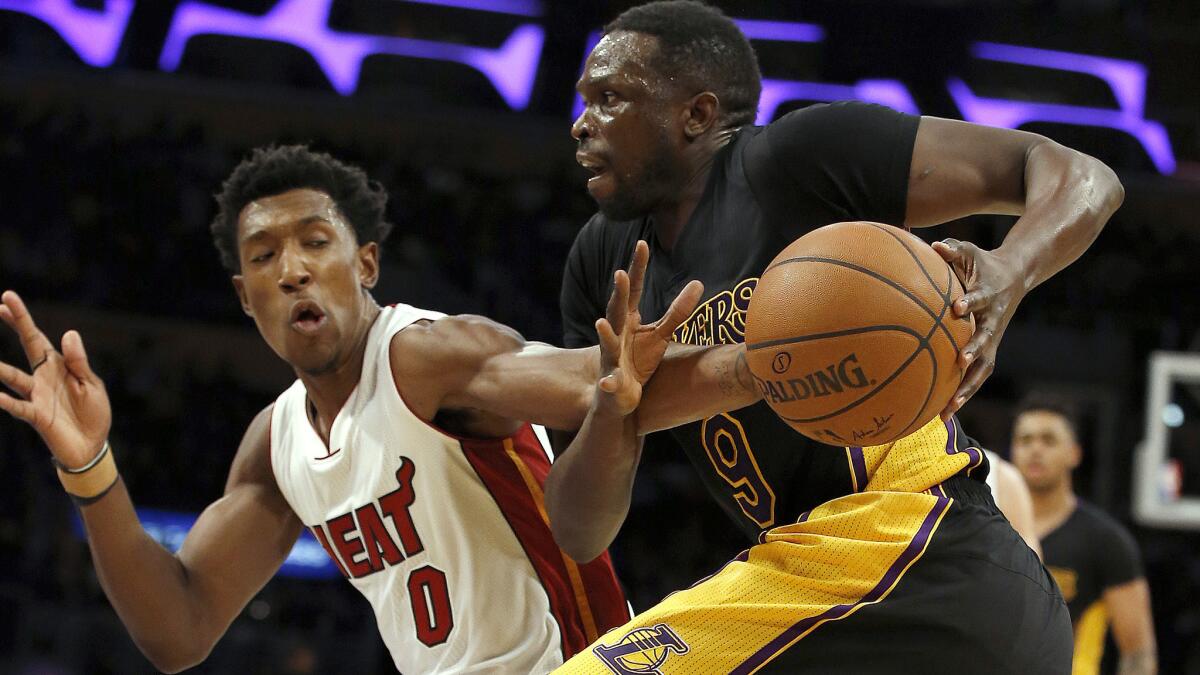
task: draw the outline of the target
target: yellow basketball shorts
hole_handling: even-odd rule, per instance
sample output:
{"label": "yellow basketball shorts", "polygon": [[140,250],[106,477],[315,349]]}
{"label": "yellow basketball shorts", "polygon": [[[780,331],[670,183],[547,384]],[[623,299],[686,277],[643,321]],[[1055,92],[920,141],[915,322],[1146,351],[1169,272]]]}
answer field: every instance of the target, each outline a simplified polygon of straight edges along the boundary
{"label": "yellow basketball shorts", "polygon": [[801,516],[800,522],[766,531],[762,541],[692,588],[674,593],[621,627],[609,632],[554,672],[605,675],[692,673],[974,673],[1069,674],[1073,634],[1067,609],[1049,573],[997,510],[985,485],[971,478],[954,477],[927,493],[865,492],[834,499]]}

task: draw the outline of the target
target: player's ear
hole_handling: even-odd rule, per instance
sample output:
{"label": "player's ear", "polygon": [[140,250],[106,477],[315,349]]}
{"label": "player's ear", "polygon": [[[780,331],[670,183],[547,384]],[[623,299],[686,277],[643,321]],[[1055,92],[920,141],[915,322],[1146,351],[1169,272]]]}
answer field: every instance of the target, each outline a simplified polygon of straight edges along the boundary
{"label": "player's ear", "polygon": [[375,242],[370,242],[359,247],[357,253],[357,264],[360,283],[363,288],[370,289],[376,285],[379,277],[379,245]]}
{"label": "player's ear", "polygon": [[712,92],[706,91],[695,95],[689,100],[684,125],[684,132],[690,141],[701,136],[715,126],[719,115],[720,105],[718,97]]}
{"label": "player's ear", "polygon": [[1078,442],[1072,441],[1070,447],[1070,467],[1072,470],[1078,467],[1082,460],[1082,449]]}
{"label": "player's ear", "polygon": [[252,317],[253,313],[249,304],[244,285],[244,277],[240,274],[235,274],[231,279],[240,303],[245,314]]}

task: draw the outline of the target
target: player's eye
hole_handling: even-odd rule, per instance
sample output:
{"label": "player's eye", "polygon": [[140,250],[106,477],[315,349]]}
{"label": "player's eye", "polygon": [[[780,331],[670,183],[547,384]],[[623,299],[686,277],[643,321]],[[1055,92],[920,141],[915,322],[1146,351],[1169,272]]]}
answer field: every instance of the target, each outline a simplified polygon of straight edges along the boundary
{"label": "player's eye", "polygon": [[328,240],[320,239],[312,240],[305,243],[311,248],[320,248],[328,244]]}
{"label": "player's eye", "polygon": [[259,255],[252,257],[250,261],[253,263],[260,263],[270,259],[273,255],[274,252],[268,251],[259,254]]}
{"label": "player's eye", "polygon": [[616,102],[619,97],[616,92],[610,91],[606,91],[602,93],[602,100],[605,105],[610,105]]}

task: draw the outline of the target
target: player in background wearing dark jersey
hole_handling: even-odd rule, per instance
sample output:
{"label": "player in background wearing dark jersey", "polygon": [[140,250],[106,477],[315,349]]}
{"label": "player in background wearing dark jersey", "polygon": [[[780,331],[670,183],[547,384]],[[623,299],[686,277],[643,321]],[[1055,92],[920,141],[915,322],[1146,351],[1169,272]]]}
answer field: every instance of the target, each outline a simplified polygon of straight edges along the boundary
{"label": "player in background wearing dark jersey", "polygon": [[[1130,534],[1114,519],[1073,492],[1071,473],[1081,460],[1074,411],[1068,402],[1046,394],[1032,393],[1019,404],[1013,430],[1011,456],[1029,486],[1033,497],[1035,528],[1043,547],[1045,564],[1058,583],[1071,614],[1075,629],[1074,675],[1094,675],[1102,672],[1126,675],[1157,673],[1156,647],[1148,584],[1144,577],[1138,549]],[[1105,650],[1109,624],[1120,655],[1118,667],[1113,670],[1111,650]]]}
{"label": "player in background wearing dark jersey", "polygon": [[[570,661],[563,672],[621,672],[652,661],[661,672],[745,672],[775,667],[791,672],[957,672],[969,661],[973,672],[1063,672],[1069,668],[1071,635],[1066,609],[1039,561],[1004,521],[981,482],[987,464],[952,416],[992,372],[1000,339],[1024,294],[1083,254],[1124,198],[1120,183],[1104,163],[1034,134],[904,114],[862,103],[822,104],[793,112],[765,127],[752,126],[762,85],[756,59],[747,38],[720,11],[697,2],[674,1],[635,6],[607,26],[576,84],[586,106],[572,127],[579,163],[593,173],[586,186],[600,208],[578,235],[567,262],[561,296],[566,346],[595,344],[594,320],[602,314],[614,271],[624,265],[636,240],[647,239],[653,252],[641,299],[642,316],[656,316],[687,279],[700,279],[707,289],[700,307],[676,332],[676,341],[693,345],[742,342],[746,309],[761,270],[785,245],[814,228],[838,221],[869,220],[907,227],[929,226],[976,213],[1020,215],[1001,246],[990,251],[952,239],[934,245],[964,281],[967,293],[952,309],[957,315],[974,314],[977,330],[960,355],[963,381],[941,418],[891,447],[834,449],[802,439],[761,403],[672,430],[707,488],[752,542],[764,542],[701,584],[672,596]],[[633,443],[621,454],[561,454],[547,482],[547,505],[559,544],[582,561],[609,546],[625,514],[642,445]],[[870,568],[848,569],[846,561],[870,555],[857,547],[895,534],[883,521],[905,514],[903,552],[875,560]],[[713,365],[735,408],[752,384],[743,363]],[[660,369],[647,390],[691,386]],[[842,508],[853,527],[837,529],[835,510]],[[663,648],[633,654],[651,635]]]}
{"label": "player in background wearing dark jersey", "polygon": [[[203,511],[176,554],[169,553],[142,529],[107,442],[113,414],[101,379],[90,367],[80,334],[69,330],[61,339],[61,351],[39,330],[21,297],[7,290],[0,297],[0,318],[18,335],[29,365],[28,371],[0,362],[1,410],[35,427],[48,447],[65,489],[78,504],[100,584],[136,644],[158,669],[173,673],[201,662],[245,606],[283,563],[304,526],[281,491],[271,460],[272,403],[253,419],[233,460],[224,495]],[[243,308],[270,347],[291,366],[306,389],[309,430],[328,451],[334,422],[362,380],[366,341],[383,311],[370,294],[380,272],[379,247],[391,227],[382,219],[387,194],[360,171],[300,145],[261,149],[240,164],[223,187],[212,232]],[[579,426],[589,408],[609,400],[596,391],[597,378],[620,358],[623,388],[640,387],[663,356],[673,326],[691,311],[701,290],[696,283],[683,290],[677,308],[656,324],[642,326],[635,307],[628,310],[620,294],[640,285],[648,254],[642,246],[629,271],[615,274],[616,291],[608,321],[625,339],[604,355],[594,349],[566,350],[524,340],[516,331],[479,316],[454,316],[418,322],[394,334],[387,348],[396,392],[375,389],[377,396],[399,395],[412,413],[444,433],[501,454],[530,434],[528,424]],[[607,557],[543,582],[546,591],[590,607],[596,635],[628,618],[626,607]],[[640,421],[660,429],[677,418],[696,419],[726,408],[717,387],[651,401]],[[448,656],[458,672],[500,668],[518,657],[489,639],[491,627],[459,614],[458,623],[479,629],[463,637],[489,663],[465,663]],[[353,526],[335,542],[349,563],[380,559],[380,550]],[[413,651],[437,647],[407,634],[382,636],[399,664]],[[414,495],[408,505],[437,500],[436,508],[461,512],[453,492],[428,491]],[[535,508],[529,525],[553,552],[548,525]],[[585,635],[585,617],[565,616],[563,630]],[[513,606],[512,625],[539,618],[520,614],[527,606]],[[514,487],[540,499],[527,481],[542,479],[532,474]],[[346,487],[329,480],[323,486],[336,499]],[[564,635],[563,659],[593,638],[569,645]],[[733,350],[719,347],[708,353],[731,361]],[[390,570],[412,558],[395,559],[385,551]],[[474,564],[497,565],[495,557],[482,556]],[[531,645],[538,655],[559,645]],[[662,412],[664,422],[654,422],[653,406]],[[474,597],[474,607],[486,604],[485,597]],[[394,593],[408,592],[400,581]]]}

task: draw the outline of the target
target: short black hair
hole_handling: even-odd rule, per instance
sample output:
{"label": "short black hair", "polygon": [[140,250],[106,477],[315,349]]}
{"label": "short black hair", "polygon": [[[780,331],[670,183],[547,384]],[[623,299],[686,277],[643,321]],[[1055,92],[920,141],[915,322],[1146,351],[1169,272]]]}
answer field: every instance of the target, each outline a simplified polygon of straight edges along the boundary
{"label": "short black hair", "polygon": [[388,197],[385,189],[377,182],[370,180],[361,168],[343,163],[326,153],[313,151],[306,145],[274,145],[258,148],[239,163],[225,181],[216,197],[218,212],[210,227],[214,243],[226,268],[235,274],[240,271],[237,236],[237,222],[243,207],[257,199],[280,194],[295,189],[309,188],[327,194],[352,227],[359,244],[371,242],[383,243],[393,227],[383,218]]}
{"label": "short black hair", "polygon": [[1080,438],[1079,433],[1079,415],[1077,407],[1070,399],[1048,392],[1035,390],[1030,392],[1018,402],[1014,420],[1024,413],[1031,412],[1048,412],[1060,416],[1065,422],[1077,442]]}
{"label": "short black hair", "polygon": [[695,0],[660,0],[628,9],[604,27],[604,34],[620,31],[636,32],[657,37],[660,50],[653,65],[661,75],[686,80],[686,84],[697,91],[708,90],[716,94],[720,101],[726,123],[736,127],[755,122],[762,85],[757,57],[749,41],[735,23],[717,8]]}

